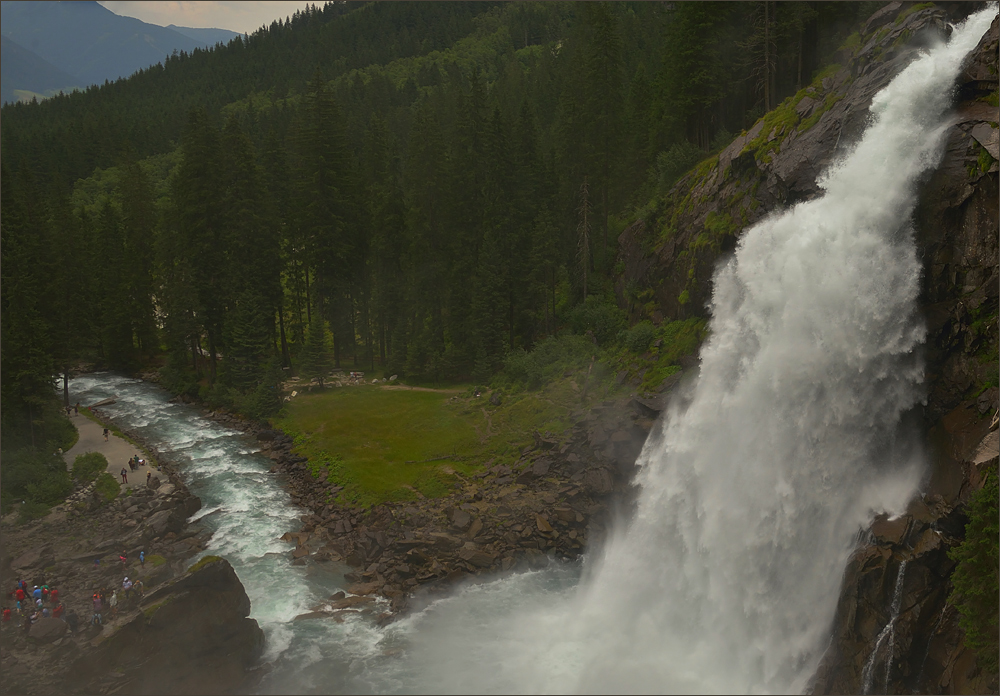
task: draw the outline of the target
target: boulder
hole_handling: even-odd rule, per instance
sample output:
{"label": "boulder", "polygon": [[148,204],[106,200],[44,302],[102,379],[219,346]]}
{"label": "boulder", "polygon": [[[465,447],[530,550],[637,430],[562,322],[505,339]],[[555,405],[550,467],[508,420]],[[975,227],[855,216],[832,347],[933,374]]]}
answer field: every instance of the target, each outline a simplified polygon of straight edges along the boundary
{"label": "boulder", "polygon": [[68,628],[67,624],[61,619],[49,617],[40,619],[31,627],[28,633],[29,637],[43,643],[50,643],[62,637],[66,632]]}
{"label": "boulder", "polygon": [[246,592],[229,563],[222,558],[206,557],[181,576],[147,593],[138,612],[123,615],[114,631],[105,631],[95,649],[77,659],[70,668],[74,686],[84,693],[104,693],[101,685],[108,674],[120,673],[129,693],[140,694],[183,693],[215,694],[247,692],[254,688],[256,676],[248,671],[258,660],[264,648],[264,635],[256,621],[248,617],[251,607]]}
{"label": "boulder", "polygon": [[472,520],[471,514],[461,509],[457,509],[452,513],[451,518],[452,524],[457,528],[462,530],[469,526]]}

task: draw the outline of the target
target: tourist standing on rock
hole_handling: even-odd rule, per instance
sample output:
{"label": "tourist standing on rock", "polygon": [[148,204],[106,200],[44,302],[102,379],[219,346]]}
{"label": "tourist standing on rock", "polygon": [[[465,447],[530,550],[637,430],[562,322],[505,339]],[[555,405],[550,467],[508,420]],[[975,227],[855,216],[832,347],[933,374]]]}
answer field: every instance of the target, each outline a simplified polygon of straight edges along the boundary
{"label": "tourist standing on rock", "polygon": [[62,603],[60,603],[53,609],[52,616],[55,618],[61,618],[65,610],[65,609]]}
{"label": "tourist standing on rock", "polygon": [[3,609],[3,615],[2,620],[5,624],[11,620],[11,611],[9,607],[5,606]]}
{"label": "tourist standing on rock", "polygon": [[92,623],[99,626],[102,622],[102,600],[98,593],[93,594],[93,612]]}
{"label": "tourist standing on rock", "polygon": [[130,599],[131,591],[133,584],[128,577],[125,577],[123,581],[122,588],[124,591],[126,599]]}
{"label": "tourist standing on rock", "polygon": [[19,604],[24,601],[26,595],[24,591],[20,586],[15,591],[14,595],[16,600]]}
{"label": "tourist standing on rock", "polygon": [[147,487],[149,487],[151,479],[151,471],[147,470],[147,476],[146,481]]}
{"label": "tourist standing on rock", "polygon": [[119,556],[123,569],[127,566],[127,553],[124,549]]}
{"label": "tourist standing on rock", "polygon": [[144,560],[145,556],[144,551],[143,549],[139,554],[140,565],[144,568]]}
{"label": "tourist standing on rock", "polygon": [[79,622],[79,618],[74,610],[70,610],[67,614],[65,620],[68,626],[71,633],[76,633]]}
{"label": "tourist standing on rock", "polygon": [[52,588],[49,594],[49,600],[54,607],[58,602],[58,595],[59,591],[55,588]]}
{"label": "tourist standing on rock", "polygon": [[112,594],[110,599],[111,617],[113,621],[116,617],[117,613],[118,600],[117,589]]}
{"label": "tourist standing on rock", "polygon": [[128,483],[127,478],[127,472],[126,468],[123,467],[120,473],[122,480],[123,485]]}

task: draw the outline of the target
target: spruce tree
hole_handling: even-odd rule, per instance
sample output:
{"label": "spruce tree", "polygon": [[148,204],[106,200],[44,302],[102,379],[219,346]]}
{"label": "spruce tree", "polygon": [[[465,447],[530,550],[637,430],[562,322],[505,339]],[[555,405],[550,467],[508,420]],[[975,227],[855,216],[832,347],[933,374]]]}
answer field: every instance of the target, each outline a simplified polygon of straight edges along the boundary
{"label": "spruce tree", "polygon": [[322,319],[320,311],[317,307],[312,313],[313,317],[308,329],[302,349],[299,356],[299,371],[302,376],[309,379],[318,378],[320,386],[323,386],[325,376],[330,369],[330,353],[326,322]]}

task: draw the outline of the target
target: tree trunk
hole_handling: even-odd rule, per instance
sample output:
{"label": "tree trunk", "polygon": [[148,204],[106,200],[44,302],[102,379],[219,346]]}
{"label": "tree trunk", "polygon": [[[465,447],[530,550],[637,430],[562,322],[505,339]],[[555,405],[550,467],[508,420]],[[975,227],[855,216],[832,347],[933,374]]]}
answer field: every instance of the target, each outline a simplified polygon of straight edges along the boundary
{"label": "tree trunk", "polygon": [[63,387],[64,407],[69,408],[70,404],[68,390],[68,366],[64,366],[63,371]]}
{"label": "tree trunk", "polygon": [[284,365],[288,367],[290,371],[294,371],[293,369],[286,338],[283,317],[283,308],[279,305],[278,311],[279,319],[279,325],[281,349]]}
{"label": "tree trunk", "polygon": [[213,335],[210,331],[209,336],[210,367],[210,383],[214,384],[217,376],[217,357],[215,344]]}

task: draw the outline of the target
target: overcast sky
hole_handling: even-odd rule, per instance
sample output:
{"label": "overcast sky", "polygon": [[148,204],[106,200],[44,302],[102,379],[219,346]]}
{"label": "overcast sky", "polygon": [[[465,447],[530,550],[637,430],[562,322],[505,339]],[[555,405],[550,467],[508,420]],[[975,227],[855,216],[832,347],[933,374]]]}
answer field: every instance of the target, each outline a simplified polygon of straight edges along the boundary
{"label": "overcast sky", "polygon": [[242,33],[251,34],[263,25],[269,25],[275,19],[289,17],[298,10],[311,3],[320,7],[324,4],[323,0],[311,2],[300,2],[296,0],[276,1],[182,1],[176,2],[144,1],[101,1],[100,4],[116,14],[136,18],[148,23],[164,26],[172,24],[185,27],[226,29]]}

